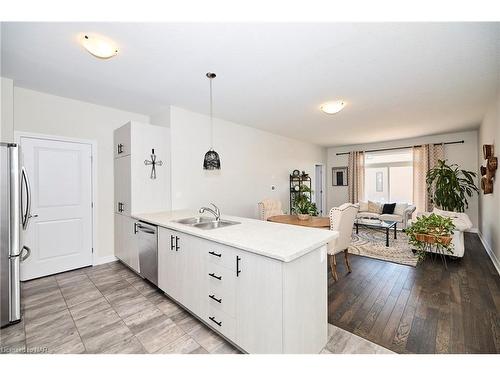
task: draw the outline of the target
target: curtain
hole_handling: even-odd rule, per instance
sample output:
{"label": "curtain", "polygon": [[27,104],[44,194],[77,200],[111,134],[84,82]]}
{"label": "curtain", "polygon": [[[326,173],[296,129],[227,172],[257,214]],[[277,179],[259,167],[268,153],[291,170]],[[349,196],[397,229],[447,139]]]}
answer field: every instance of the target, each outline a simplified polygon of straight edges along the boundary
{"label": "curtain", "polygon": [[348,182],[349,202],[354,203],[358,203],[359,201],[364,199],[364,184],[365,180],[364,161],[364,151],[353,151],[349,153],[348,168]]}
{"label": "curtain", "polygon": [[444,148],[443,144],[433,145],[435,144],[426,144],[419,146],[413,146],[413,203],[416,207],[416,213],[421,212],[429,212],[433,209],[430,197],[427,191],[426,176],[428,171],[436,166],[438,160],[444,160]]}

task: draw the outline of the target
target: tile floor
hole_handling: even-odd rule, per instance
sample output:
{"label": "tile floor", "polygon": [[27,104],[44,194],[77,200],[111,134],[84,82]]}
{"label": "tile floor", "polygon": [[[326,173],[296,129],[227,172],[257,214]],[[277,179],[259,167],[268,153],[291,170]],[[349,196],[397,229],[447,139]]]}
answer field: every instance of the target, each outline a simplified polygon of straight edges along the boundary
{"label": "tile floor", "polygon": [[[146,353],[237,354],[239,350],[194,318],[157,289],[118,262],[81,269],[22,283],[22,307],[24,320],[20,323],[0,330],[0,353]],[[329,342],[321,353],[392,353],[391,351],[334,326],[329,325]]]}

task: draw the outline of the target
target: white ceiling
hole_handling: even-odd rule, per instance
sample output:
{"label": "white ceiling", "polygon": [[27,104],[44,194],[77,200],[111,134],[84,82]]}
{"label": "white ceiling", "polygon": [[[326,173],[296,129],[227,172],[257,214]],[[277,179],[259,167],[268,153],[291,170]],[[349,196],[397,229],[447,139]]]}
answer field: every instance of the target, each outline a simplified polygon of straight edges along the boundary
{"label": "white ceiling", "polygon": [[[218,73],[214,84],[214,112],[217,117],[323,145],[354,144],[419,136],[477,127],[496,92],[498,85],[500,23],[469,23],[355,24],[349,23],[281,24],[77,23],[2,23],[2,75],[14,79],[15,85],[63,96],[146,114],[156,114],[171,104],[202,113],[208,113],[208,82],[204,74],[210,70]],[[117,57],[104,61],[92,57],[77,43],[80,32],[100,33],[114,39],[121,51]],[[347,107],[337,115],[326,115],[317,110],[322,102],[341,98],[348,102]]]}

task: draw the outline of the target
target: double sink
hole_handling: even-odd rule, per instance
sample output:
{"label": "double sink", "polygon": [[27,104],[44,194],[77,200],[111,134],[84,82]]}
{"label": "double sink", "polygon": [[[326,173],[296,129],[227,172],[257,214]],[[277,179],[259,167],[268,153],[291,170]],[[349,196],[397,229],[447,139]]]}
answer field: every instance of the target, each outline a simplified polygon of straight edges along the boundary
{"label": "double sink", "polygon": [[193,217],[174,220],[172,221],[174,222],[205,230],[209,230],[240,224],[239,222],[221,219],[217,220],[212,218],[200,216],[201,217]]}

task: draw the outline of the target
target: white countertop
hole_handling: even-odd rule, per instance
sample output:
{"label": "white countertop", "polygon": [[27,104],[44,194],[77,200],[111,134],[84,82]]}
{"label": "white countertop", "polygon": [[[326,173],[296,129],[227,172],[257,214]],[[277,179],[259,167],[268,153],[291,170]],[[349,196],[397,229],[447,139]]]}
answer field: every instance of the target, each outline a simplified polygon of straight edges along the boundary
{"label": "white countertop", "polygon": [[132,217],[146,222],[192,235],[230,246],[285,262],[289,262],[304,255],[313,250],[337,238],[339,233],[334,231],[276,223],[240,217],[221,215],[221,219],[225,219],[240,222],[240,224],[209,230],[205,230],[171,221],[201,215],[194,211],[183,210],[181,211],[171,211],[141,214],[133,214]]}

